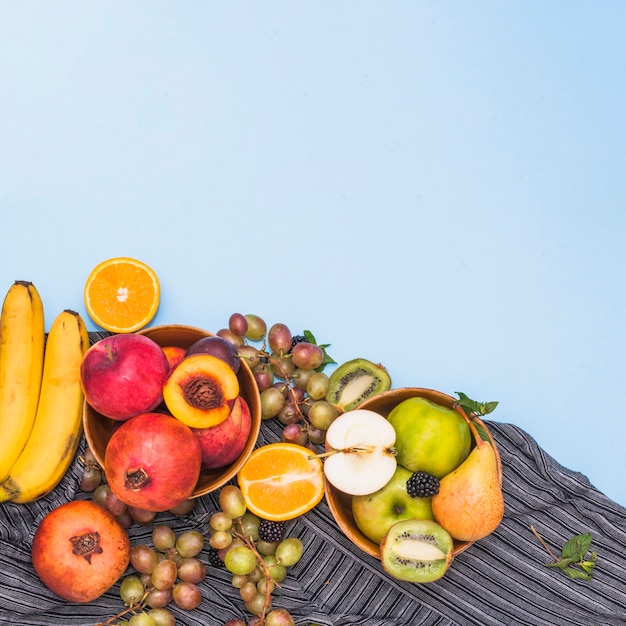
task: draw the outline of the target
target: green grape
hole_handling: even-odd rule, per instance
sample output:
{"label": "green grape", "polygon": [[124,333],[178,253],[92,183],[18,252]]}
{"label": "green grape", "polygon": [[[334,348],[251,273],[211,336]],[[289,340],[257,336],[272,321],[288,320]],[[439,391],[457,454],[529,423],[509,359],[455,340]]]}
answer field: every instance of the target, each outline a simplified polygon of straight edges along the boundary
{"label": "green grape", "polygon": [[246,583],[248,582],[248,576],[244,575],[238,575],[234,574],[231,579],[231,584],[234,588],[239,589]]}
{"label": "green grape", "polygon": [[296,564],[301,558],[303,554],[303,544],[301,540],[295,537],[289,537],[282,540],[277,547],[275,554],[277,561],[282,565],[289,567]]}
{"label": "green grape", "polygon": [[285,403],[285,396],[280,391],[280,390],[274,387],[265,388],[260,394],[261,406],[261,418],[264,420],[274,418],[281,410]]}
{"label": "green grape", "polygon": [[159,590],[163,590],[172,587],[176,580],[178,572],[177,564],[171,559],[165,559],[157,564],[153,570],[151,575],[152,585]]}
{"label": "green grape", "polygon": [[260,521],[259,517],[249,511],[245,511],[247,512],[241,517],[241,522],[243,526],[243,532],[251,541],[256,542],[259,538],[258,534]]}
{"label": "green grape", "polygon": [[275,581],[279,583],[286,579],[287,573],[287,567],[278,561],[275,555],[269,555],[263,557],[263,561],[264,560],[269,570],[271,578]]}
{"label": "green grape", "polygon": [[201,532],[194,530],[189,530],[180,534],[176,542],[175,546],[181,557],[195,557],[201,552],[204,546],[204,536]]}
{"label": "green grape", "polygon": [[224,513],[234,519],[243,516],[246,511],[246,504],[240,489],[234,485],[226,485],[219,491],[219,501],[220,507]]}
{"label": "green grape", "polygon": [[286,609],[274,609],[267,613],[265,617],[265,626],[294,626],[295,624],[293,618]]}
{"label": "green grape", "polygon": [[272,353],[270,356],[271,362],[271,369],[277,379],[282,380],[288,380],[294,372],[296,368],[290,355],[284,355],[282,356],[276,353]]}
{"label": "green grape", "polygon": [[306,391],[309,379],[315,371],[312,369],[301,368],[297,368],[292,375],[292,380],[295,385],[300,388]]}
{"label": "green grape", "polygon": [[331,424],[339,415],[338,409],[326,400],[316,400],[310,407],[308,413],[308,419],[314,427],[324,431],[326,431]]}
{"label": "green grape", "polygon": [[264,577],[260,580],[258,582],[256,586],[259,593],[265,594],[269,587],[269,593],[273,592],[276,586],[276,582],[272,579],[268,579]]}
{"label": "green grape", "polygon": [[279,542],[272,542],[261,540],[259,539],[256,543],[256,548],[259,553],[266,556],[275,554],[275,552]]}
{"label": "green grape", "polygon": [[158,525],[153,528],[152,535],[152,542],[154,547],[161,552],[165,552],[174,548],[176,541],[176,535],[172,528],[165,525]]}
{"label": "green grape", "polygon": [[329,387],[329,376],[323,372],[316,372],[312,374],[307,383],[307,392],[310,397],[315,400],[320,400],[326,397]]}
{"label": "green grape", "polygon": [[244,603],[253,600],[257,596],[258,590],[256,584],[250,581],[248,581],[239,587],[239,594]]}
{"label": "green grape", "polygon": [[128,575],[121,581],[119,593],[122,600],[126,606],[133,606],[140,602],[145,592],[145,587],[139,576],[135,575]]}
{"label": "green grape", "polygon": [[129,626],[157,626],[155,621],[149,614],[144,612],[140,612],[132,616],[129,620]]}
{"label": "green grape", "polygon": [[150,546],[143,544],[139,544],[132,547],[130,554],[130,564],[136,571],[142,574],[150,574],[152,571],[159,561],[159,558],[155,550],[153,550]]}
{"label": "green grape", "polygon": [[185,515],[191,512],[195,508],[196,498],[190,498],[183,501],[169,510],[173,515],[180,516]]}
{"label": "green grape", "polygon": [[[257,592],[256,596],[251,600],[244,603],[246,608],[251,614],[256,615],[261,615],[265,607],[266,598],[265,595]],[[267,608],[271,608],[271,597],[270,599]]]}
{"label": "green grape", "polygon": [[174,615],[168,610],[164,608],[154,608],[148,611],[148,615],[155,621],[156,626],[175,626],[176,622]]}
{"label": "green grape", "polygon": [[257,565],[254,569],[248,576],[249,580],[255,584],[260,580],[265,577],[265,573],[261,566]]}
{"label": "green grape", "polygon": [[218,511],[212,515],[209,521],[210,526],[212,530],[217,531],[227,531],[231,529],[233,521],[231,517],[227,515],[222,511]]}
{"label": "green grape", "polygon": [[253,369],[260,363],[261,355],[257,349],[253,346],[247,345],[242,346],[238,347],[238,353],[240,358],[245,361],[251,370]]}
{"label": "green grape", "polygon": [[257,565],[257,558],[253,551],[246,546],[238,546],[229,549],[226,553],[224,561],[225,568],[233,574],[247,575],[254,571]]}
{"label": "green grape", "polygon": [[209,545],[214,548],[220,550],[229,547],[233,541],[233,537],[231,533],[226,531],[217,531],[210,535],[209,540]]}
{"label": "green grape", "polygon": [[267,331],[267,326],[265,321],[260,316],[253,314],[246,314],[245,317],[247,321],[247,329],[244,336],[253,341],[259,341],[264,337]]}

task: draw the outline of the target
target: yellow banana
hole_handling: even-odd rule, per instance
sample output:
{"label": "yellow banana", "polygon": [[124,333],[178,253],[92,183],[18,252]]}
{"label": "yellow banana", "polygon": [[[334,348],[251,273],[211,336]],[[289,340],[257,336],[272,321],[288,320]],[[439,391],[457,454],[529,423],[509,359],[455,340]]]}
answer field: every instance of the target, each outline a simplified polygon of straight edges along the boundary
{"label": "yellow banana", "polygon": [[49,331],[46,346],[40,397],[34,425],[26,446],[11,469],[8,476],[0,485],[0,501],[10,500],[19,503],[30,502],[45,495],[56,487],[67,471],[73,460],[82,436],[82,419],[83,395],[80,378],[80,368],[83,355],[89,344],[89,338],[84,322],[78,313],[66,309],[56,317]]}
{"label": "yellow banana", "polygon": [[6,294],[0,314],[0,482],[4,480],[26,444],[33,426],[39,398],[43,366],[45,338],[44,315],[42,300],[34,285],[27,281],[15,281]]}

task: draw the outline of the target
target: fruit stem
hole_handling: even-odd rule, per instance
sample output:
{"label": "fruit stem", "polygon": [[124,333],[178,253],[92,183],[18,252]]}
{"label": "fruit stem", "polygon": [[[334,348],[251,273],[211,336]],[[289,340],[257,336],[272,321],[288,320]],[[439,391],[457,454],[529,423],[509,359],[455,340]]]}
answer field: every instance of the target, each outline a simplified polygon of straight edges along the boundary
{"label": "fruit stem", "polygon": [[466,420],[474,438],[477,446],[480,446],[486,443],[479,434],[473,421],[467,414],[461,405],[456,402],[453,408]]}
{"label": "fruit stem", "polygon": [[129,613],[134,613],[139,610],[141,610],[145,607],[144,603],[147,597],[153,589],[151,586],[150,588],[145,590],[144,594],[138,602],[130,604],[127,608],[103,622],[96,624],[96,626],[109,626],[120,618]]}
{"label": "fruit stem", "polygon": [[554,554],[550,548],[531,523],[530,528],[532,532],[542,545],[553,560],[557,563],[558,559]]}
{"label": "fruit stem", "polygon": [[[258,616],[260,621],[258,622],[259,626],[265,626],[265,617],[269,609],[271,602],[271,585],[272,579],[269,567],[257,549],[253,541],[251,541],[246,532],[241,518],[236,519],[240,530],[234,529],[234,535],[243,541],[246,545],[256,556],[258,565],[261,567],[266,581],[263,608],[261,614]],[[280,586],[277,582],[275,586]]]}

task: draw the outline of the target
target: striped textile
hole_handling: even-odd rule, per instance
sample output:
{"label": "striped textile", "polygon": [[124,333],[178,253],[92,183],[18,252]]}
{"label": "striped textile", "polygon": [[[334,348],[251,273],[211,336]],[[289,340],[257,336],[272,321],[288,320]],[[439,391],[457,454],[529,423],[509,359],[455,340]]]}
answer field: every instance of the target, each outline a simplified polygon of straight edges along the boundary
{"label": "striped textile", "polygon": [[[512,424],[487,422],[501,453],[506,510],[505,519],[492,535],[478,542],[458,556],[442,580],[426,585],[405,584],[384,574],[378,561],[354,548],[337,528],[325,502],[287,525],[287,533],[301,538],[305,546],[304,556],[274,595],[274,606],[288,608],[298,625],[429,626],[594,626],[626,625],[626,510],[593,488],[584,476],[561,466],[538,446],[531,436]],[[56,597],[39,582],[31,566],[29,548],[37,523],[52,508],[71,499],[89,497],[76,490],[82,471],[77,459],[54,493],[28,505],[0,503],[0,624],[90,626],[106,620],[122,609],[117,585],[99,599],[86,605],[71,604]],[[189,613],[173,608],[178,624],[189,626],[222,626],[228,619],[245,617],[243,606],[224,569],[209,566],[207,579],[202,583],[203,604]],[[598,561],[592,582],[572,581],[555,569],[543,566],[550,558],[528,527],[533,524],[556,553],[572,535],[591,531]],[[155,522],[171,524],[177,531],[190,528],[206,530],[209,517],[218,507],[215,493],[198,500],[194,512],[181,518],[159,513]],[[281,427],[273,420],[264,422],[259,445],[278,439]],[[149,543],[151,527],[135,526],[130,531],[132,543]]]}

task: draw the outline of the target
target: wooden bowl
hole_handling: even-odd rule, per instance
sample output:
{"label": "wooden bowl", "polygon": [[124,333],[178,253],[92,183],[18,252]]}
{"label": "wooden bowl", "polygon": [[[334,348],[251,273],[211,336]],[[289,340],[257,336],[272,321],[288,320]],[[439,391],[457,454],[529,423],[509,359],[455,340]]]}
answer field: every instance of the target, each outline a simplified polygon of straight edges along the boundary
{"label": "wooden bowl", "polygon": [[[259,391],[250,368],[243,360],[238,375],[240,386],[240,393],[249,405],[252,423],[251,431],[244,450],[237,460],[222,468],[202,471],[192,497],[198,497],[218,489],[234,477],[252,452],[257,442],[261,424],[261,408]],[[116,422],[99,414],[85,400],[83,408],[83,422],[86,439],[98,462],[103,468],[106,447]],[[138,333],[149,337],[162,347],[173,345],[187,349],[197,340],[214,334],[199,328],[182,325],[163,325],[144,329]]]}
{"label": "wooden bowl", "polygon": [[[325,497],[335,521],[344,534],[359,548],[373,557],[380,558],[379,546],[362,534],[355,522],[352,512],[352,496],[337,489],[325,480]],[[408,398],[423,397],[437,404],[454,409],[458,399],[438,391],[422,388],[398,388],[381,393],[362,403],[358,408],[372,410],[386,417],[400,403]],[[456,556],[468,548],[474,542],[462,542],[454,540],[453,554]],[[502,478],[500,457],[495,442],[492,440],[499,468],[500,482]],[[491,436],[485,424],[478,418],[474,418],[476,422]]]}

